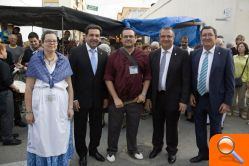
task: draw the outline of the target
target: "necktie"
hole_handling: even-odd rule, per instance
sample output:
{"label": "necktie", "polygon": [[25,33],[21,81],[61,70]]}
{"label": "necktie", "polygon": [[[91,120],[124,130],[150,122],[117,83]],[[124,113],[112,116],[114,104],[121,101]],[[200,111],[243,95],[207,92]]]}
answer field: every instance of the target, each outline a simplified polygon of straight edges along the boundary
{"label": "necktie", "polygon": [[201,96],[205,94],[206,92],[207,87],[206,86],[208,66],[208,56],[209,52],[207,51],[203,54],[205,55],[202,65],[199,78],[198,83],[197,89],[199,93]]}
{"label": "necktie", "polygon": [[164,87],[163,89],[163,84],[162,79],[165,67],[166,61],[166,51],[164,51],[162,55],[162,57],[160,63],[159,78],[159,82],[158,89],[159,91],[164,90],[166,89]]}
{"label": "necktie", "polygon": [[92,68],[94,75],[95,75],[97,67],[97,60],[95,56],[95,50],[94,49],[90,49],[90,54],[91,52],[90,59]]}

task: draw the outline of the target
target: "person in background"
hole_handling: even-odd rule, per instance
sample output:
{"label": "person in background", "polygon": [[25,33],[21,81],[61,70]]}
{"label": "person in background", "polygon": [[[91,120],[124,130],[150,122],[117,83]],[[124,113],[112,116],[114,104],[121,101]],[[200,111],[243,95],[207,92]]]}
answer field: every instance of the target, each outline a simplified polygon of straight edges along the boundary
{"label": "person in background", "polygon": [[21,47],[23,47],[22,33],[21,35],[20,31],[20,27],[14,27],[13,30],[12,34],[15,34],[17,37],[17,45]]}
{"label": "person in background", "polygon": [[186,36],[182,36],[181,39],[181,47],[179,47],[187,51],[188,51],[189,55],[192,50],[193,52],[193,48],[190,48],[188,44],[189,44],[188,37]]}
{"label": "person in background", "polygon": [[31,32],[30,34],[29,32],[28,38],[30,45],[29,47],[25,49],[23,58],[22,59],[21,64],[25,67],[29,66],[28,65],[28,63],[33,55],[39,51],[40,45],[39,37],[38,37],[37,33],[33,32]]}
{"label": "person in background", "polygon": [[151,48],[149,44],[144,44],[142,47],[142,49],[146,55],[149,55],[151,51]]}
{"label": "person in background", "polygon": [[[22,70],[19,70],[20,69],[22,68],[21,62],[22,56],[23,58],[24,49],[21,47],[17,45],[17,38],[16,34],[12,34],[10,35],[9,36],[9,42],[10,44],[6,46],[7,51],[8,51],[11,53],[13,62],[15,66],[15,69],[16,67],[19,71],[15,73],[15,80],[24,81],[24,74]],[[14,113],[15,121],[15,125],[21,127],[26,127],[27,125],[26,123],[22,121],[22,120],[21,114],[23,106],[22,108],[23,97],[19,94],[15,92],[13,93],[14,99],[14,109],[15,109]]]}
{"label": "person in background", "polygon": [[17,87],[13,84],[13,80],[11,71],[9,65],[5,62],[3,61],[7,58],[7,54],[6,50],[5,45],[0,43],[0,94],[0,132],[1,130],[0,136],[1,142],[5,145],[17,145],[21,144],[21,140],[19,140],[14,137],[13,136],[12,132],[13,126],[14,113],[13,100],[13,95],[11,90],[10,89],[17,92],[19,91]]}
{"label": "person in background", "polygon": [[249,71],[248,52],[249,54],[248,45],[244,42],[242,42],[237,44],[237,50],[238,54],[233,56],[235,69],[235,78],[237,78],[241,77],[242,81],[242,85],[235,88],[235,92],[234,97],[233,106],[231,110],[231,114],[233,115],[236,110],[236,112],[238,111],[239,112],[239,116],[244,119],[248,119],[249,120],[248,116],[246,116],[247,112],[247,108],[245,106],[245,97],[246,91],[249,87]]}
{"label": "person in background", "polygon": [[155,41],[154,41],[150,44],[151,50],[152,51],[154,51],[160,48],[160,46],[159,42]]}
{"label": "person in background", "polygon": [[136,44],[135,42],[135,47],[141,49],[142,49],[143,43],[141,39],[137,39]]}
{"label": "person in background", "polygon": [[244,42],[245,41],[245,37],[243,35],[239,34],[235,39],[235,44],[237,45],[231,48],[232,52],[233,55],[237,55],[238,54],[237,50],[237,46],[240,42]]}
{"label": "person in background", "polygon": [[35,53],[29,62],[26,74],[25,104],[26,106],[26,120],[28,124],[27,162],[28,166],[48,165],[55,166],[69,166],[69,161],[73,156],[74,151],[73,146],[73,138],[71,128],[71,121],[74,115],[73,106],[73,90],[71,80],[72,71],[68,59],[62,54],[56,52],[57,46],[57,37],[55,32],[51,31],[45,31],[41,38],[42,45],[45,50]]}

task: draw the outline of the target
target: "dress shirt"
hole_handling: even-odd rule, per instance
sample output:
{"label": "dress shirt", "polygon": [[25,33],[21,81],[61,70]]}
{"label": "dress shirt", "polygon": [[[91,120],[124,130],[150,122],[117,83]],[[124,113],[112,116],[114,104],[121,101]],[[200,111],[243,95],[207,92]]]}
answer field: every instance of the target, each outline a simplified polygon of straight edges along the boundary
{"label": "dress shirt", "polygon": [[[211,69],[213,61],[214,55],[215,46],[208,51],[208,53],[209,51],[208,58],[208,67],[206,81],[206,89],[207,87],[206,91],[208,94],[209,90],[209,81]],[[198,69],[198,81],[196,82],[199,82],[200,75],[201,69],[203,62],[203,61],[205,58],[205,52],[207,52],[207,50],[206,50],[203,48],[202,54],[200,58]]]}
{"label": "dress shirt", "polygon": [[[89,58],[91,61],[92,51],[91,53],[92,48],[86,43],[86,47],[88,52]],[[98,64],[98,54],[97,47],[93,49],[94,51],[94,55],[96,60],[96,64]]]}
{"label": "dress shirt", "polygon": [[166,90],[166,81],[168,70],[169,64],[171,57],[171,56],[173,49],[173,44],[172,47],[169,49],[167,50],[164,50],[162,47],[161,50],[160,62],[161,64],[161,60],[163,56],[164,52],[166,51],[166,61],[164,70],[162,80],[162,90]]}

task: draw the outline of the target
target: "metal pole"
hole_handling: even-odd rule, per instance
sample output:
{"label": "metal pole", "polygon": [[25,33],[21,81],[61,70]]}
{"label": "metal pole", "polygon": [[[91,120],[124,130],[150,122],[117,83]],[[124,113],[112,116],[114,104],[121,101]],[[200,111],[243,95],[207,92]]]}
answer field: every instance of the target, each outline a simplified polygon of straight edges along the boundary
{"label": "metal pole", "polygon": [[62,52],[64,55],[64,19],[62,15],[62,22],[61,20],[62,25],[61,23],[62,29],[62,40],[61,38],[62,43],[61,48],[62,46]]}

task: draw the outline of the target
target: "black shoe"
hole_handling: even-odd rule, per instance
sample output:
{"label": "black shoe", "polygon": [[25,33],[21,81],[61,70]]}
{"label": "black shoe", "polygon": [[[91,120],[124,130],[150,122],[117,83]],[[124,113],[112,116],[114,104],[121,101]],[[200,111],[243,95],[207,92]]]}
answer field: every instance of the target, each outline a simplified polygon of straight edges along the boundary
{"label": "black shoe", "polygon": [[26,127],[28,125],[22,121],[17,121],[16,123],[15,121],[15,126],[24,127]]}
{"label": "black shoe", "polygon": [[175,163],[176,159],[176,155],[170,155],[169,153],[168,158],[168,163],[171,164]]}
{"label": "black shoe", "polygon": [[198,156],[191,158],[190,161],[191,163],[195,163],[199,162],[203,160],[209,160],[209,157],[208,156],[198,155]]}
{"label": "black shoe", "polygon": [[95,158],[97,160],[102,162],[106,160],[105,159],[97,150],[95,153],[90,153],[89,151],[89,156],[91,156]]}
{"label": "black shoe", "polygon": [[80,158],[79,161],[79,166],[87,166],[87,158],[88,157],[84,156]]}
{"label": "black shoe", "polygon": [[14,138],[7,140],[3,140],[3,145],[17,145],[21,144],[22,141],[18,139]]}
{"label": "black shoe", "polygon": [[15,138],[19,137],[19,134],[18,133],[14,133],[11,135]]}
{"label": "black shoe", "polygon": [[149,155],[150,160],[151,159],[154,158],[160,153],[162,149],[154,148],[153,149]]}

